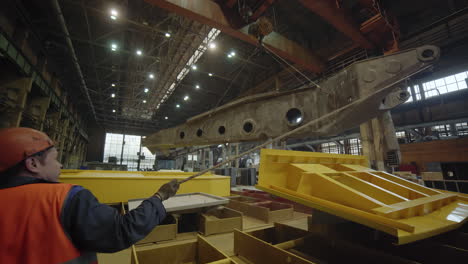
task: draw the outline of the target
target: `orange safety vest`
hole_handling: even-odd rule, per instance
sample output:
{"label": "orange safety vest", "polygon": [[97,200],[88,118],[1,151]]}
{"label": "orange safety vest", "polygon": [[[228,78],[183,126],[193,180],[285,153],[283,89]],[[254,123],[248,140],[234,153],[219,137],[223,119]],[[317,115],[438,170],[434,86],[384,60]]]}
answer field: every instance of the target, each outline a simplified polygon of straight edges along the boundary
{"label": "orange safety vest", "polygon": [[97,263],[96,254],[92,253],[84,254],[75,247],[62,226],[61,219],[61,215],[64,203],[72,186],[71,184],[55,183],[35,183],[2,189],[0,189],[0,263],[9,264],[19,263],[26,264],[49,264],[64,263],[68,264]]}

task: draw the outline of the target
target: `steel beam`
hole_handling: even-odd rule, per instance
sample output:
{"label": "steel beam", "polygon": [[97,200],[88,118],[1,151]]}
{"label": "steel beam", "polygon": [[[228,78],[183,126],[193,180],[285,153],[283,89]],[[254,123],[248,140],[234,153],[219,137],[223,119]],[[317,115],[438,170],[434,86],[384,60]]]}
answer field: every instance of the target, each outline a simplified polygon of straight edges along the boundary
{"label": "steel beam", "polygon": [[338,8],[334,5],[334,1],[322,0],[299,0],[300,3],[305,7],[309,9],[321,17],[333,26],[338,30],[350,38],[364,48],[369,49],[374,48],[374,44],[369,41],[361,32],[358,25],[354,25],[356,24],[344,13],[343,9]]}
{"label": "steel beam", "polygon": [[249,18],[253,21],[257,20],[272,4],[276,1],[274,0],[264,0],[264,1],[260,7],[256,9],[252,16]]}
{"label": "steel beam", "polygon": [[[254,45],[258,46],[259,42],[256,38],[248,34],[248,25],[239,30],[235,29],[230,25],[221,8],[218,4],[210,0],[187,1],[179,0],[145,0],[146,2],[188,18],[198,22],[218,29],[227,34]],[[309,50],[295,42],[286,38],[277,32],[273,32],[264,37],[263,42],[266,46],[277,54],[299,65],[312,72],[319,73],[323,71],[325,66],[321,59]]]}
{"label": "steel beam", "polygon": [[230,8],[231,8],[236,4],[237,0],[227,0],[226,5]]}
{"label": "steel beam", "polygon": [[320,82],[320,89],[305,88],[282,92],[273,92],[248,96],[191,118],[184,124],[160,131],[146,138],[143,144],[151,150],[173,148],[185,146],[218,144],[227,142],[232,143],[250,141],[261,141],[283,135],[301,124],[308,124],[299,132],[290,137],[316,137],[339,133],[353,128],[406,101],[409,95],[406,91],[398,88],[400,82],[417,73],[430,67],[433,62],[437,60],[440,52],[438,48],[433,46],[423,46],[418,48],[378,58],[374,58],[354,63],[336,74]]}

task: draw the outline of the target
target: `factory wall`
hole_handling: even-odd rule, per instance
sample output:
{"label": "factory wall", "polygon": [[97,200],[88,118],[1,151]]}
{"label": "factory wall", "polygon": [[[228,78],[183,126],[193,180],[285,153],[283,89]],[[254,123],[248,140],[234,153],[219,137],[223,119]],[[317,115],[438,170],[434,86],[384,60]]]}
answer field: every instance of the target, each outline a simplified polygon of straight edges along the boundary
{"label": "factory wall", "polygon": [[400,146],[402,158],[402,164],[407,164],[416,163],[418,167],[421,171],[430,171],[427,167],[427,163],[440,162],[468,162],[468,138],[461,138],[457,139],[439,140],[434,141],[408,144],[401,144]]}
{"label": "factory wall", "polygon": [[104,148],[105,142],[106,132],[104,128],[97,125],[94,125],[90,127],[88,131],[89,135],[89,142],[87,146],[87,150],[86,161],[88,161],[103,162]]}
{"label": "factory wall", "polygon": [[14,17],[15,11],[2,6],[0,13],[0,96],[1,100],[0,117],[0,128],[11,127],[29,127],[46,132],[54,142],[59,152],[58,158],[65,168],[76,168],[80,167],[86,155],[86,147],[88,143],[88,138],[86,130],[86,119],[80,110],[74,103],[69,93],[70,89],[63,85],[64,77],[54,74],[51,66],[54,62],[54,58],[46,56],[43,51],[35,36],[21,18]]}

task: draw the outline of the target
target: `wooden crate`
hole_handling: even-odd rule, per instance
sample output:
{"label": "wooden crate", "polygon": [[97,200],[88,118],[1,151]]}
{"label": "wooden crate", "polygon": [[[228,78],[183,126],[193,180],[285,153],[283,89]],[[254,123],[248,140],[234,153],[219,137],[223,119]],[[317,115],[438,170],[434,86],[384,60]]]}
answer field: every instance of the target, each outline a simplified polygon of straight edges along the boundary
{"label": "wooden crate", "polygon": [[172,215],[167,215],[167,216],[162,223],[161,223],[157,226],[143,239],[137,242],[136,244],[141,244],[158,242],[162,241],[175,239],[177,234],[177,218],[176,218]]}
{"label": "wooden crate", "polygon": [[249,209],[249,205],[253,203],[261,202],[263,200],[247,197],[242,196],[238,197],[232,197],[227,205],[227,207],[237,211],[241,212],[245,214],[247,213]]}
{"label": "wooden crate", "polygon": [[220,209],[214,209],[200,215],[199,222],[199,230],[202,234],[207,235],[222,233],[231,232],[235,229],[242,230],[242,213],[229,208],[224,207]]}
{"label": "wooden crate", "polygon": [[135,253],[132,257],[132,263],[147,264],[185,264],[190,263],[215,264],[235,264],[235,262],[226,255],[217,249],[202,237],[198,236],[196,241],[183,242],[179,243],[170,243],[136,247],[135,249]]}
{"label": "wooden crate", "polygon": [[261,202],[250,204],[249,205],[246,215],[262,220],[266,222],[273,222],[291,219],[294,211],[292,205],[268,201],[266,202]]}
{"label": "wooden crate", "polygon": [[130,264],[131,262],[131,257],[132,249],[131,247],[115,253],[98,253],[97,255],[98,263],[101,264]]}
{"label": "wooden crate", "polygon": [[415,264],[415,262],[383,252],[362,246],[355,243],[310,233],[304,230],[276,223],[274,227],[248,232],[243,232],[236,230],[234,234],[234,252],[237,257],[249,263],[258,263],[279,264],[290,263],[301,264],[324,263],[382,263],[395,264],[399,263]]}

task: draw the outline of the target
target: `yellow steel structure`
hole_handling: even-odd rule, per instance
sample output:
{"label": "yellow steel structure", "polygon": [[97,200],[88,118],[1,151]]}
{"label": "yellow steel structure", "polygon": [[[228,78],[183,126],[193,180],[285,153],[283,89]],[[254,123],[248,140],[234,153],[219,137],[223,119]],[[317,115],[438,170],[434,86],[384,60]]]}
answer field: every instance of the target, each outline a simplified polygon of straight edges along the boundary
{"label": "yellow steel structure", "polygon": [[[159,188],[159,187],[173,179],[181,180],[194,174],[195,173],[175,172],[136,172],[114,171],[73,170],[63,170],[60,178],[60,182],[69,183],[82,186],[88,189],[103,203],[111,203],[126,202],[131,199],[136,199],[148,197],[154,194]],[[208,174],[196,178],[181,185],[178,194],[198,192],[206,193],[219,196],[230,196],[230,177]]]}
{"label": "yellow steel structure", "polygon": [[468,196],[457,193],[451,193],[425,187],[385,172],[370,169],[365,156],[304,152],[269,149],[262,149],[261,154],[258,188],[268,192],[355,222],[383,231],[396,237],[399,244],[404,244],[455,229],[467,221],[468,215]]}

